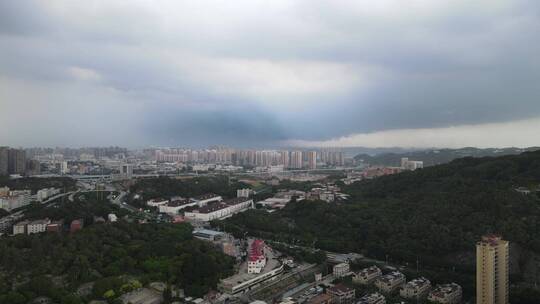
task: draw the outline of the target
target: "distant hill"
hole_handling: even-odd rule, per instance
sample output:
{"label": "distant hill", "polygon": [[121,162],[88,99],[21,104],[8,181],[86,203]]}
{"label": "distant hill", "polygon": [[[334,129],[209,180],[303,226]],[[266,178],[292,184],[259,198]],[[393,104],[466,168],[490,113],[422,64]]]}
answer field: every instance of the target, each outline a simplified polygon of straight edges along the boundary
{"label": "distant hill", "polygon": [[540,150],[540,147],[518,148],[513,147],[507,148],[489,148],[483,149],[471,147],[464,147],[466,148],[454,149],[433,149],[414,151],[400,152],[380,153],[376,155],[364,153],[358,154],[353,158],[357,161],[361,161],[366,164],[378,166],[400,166],[402,156],[403,157],[407,157],[411,160],[424,161],[424,167],[447,163],[455,159],[466,157],[494,157],[508,155],[514,155],[529,151],[535,151]]}

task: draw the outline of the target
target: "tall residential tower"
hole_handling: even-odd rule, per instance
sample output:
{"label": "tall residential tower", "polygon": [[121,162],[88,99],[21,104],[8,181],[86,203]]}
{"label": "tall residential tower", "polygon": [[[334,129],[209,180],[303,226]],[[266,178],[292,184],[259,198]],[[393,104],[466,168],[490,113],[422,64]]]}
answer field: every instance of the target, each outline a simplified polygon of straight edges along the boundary
{"label": "tall residential tower", "polygon": [[477,304],[508,304],[509,300],[508,290],[509,278],[509,242],[504,240],[500,236],[492,235],[482,236],[482,240],[476,244],[477,282],[476,291]]}

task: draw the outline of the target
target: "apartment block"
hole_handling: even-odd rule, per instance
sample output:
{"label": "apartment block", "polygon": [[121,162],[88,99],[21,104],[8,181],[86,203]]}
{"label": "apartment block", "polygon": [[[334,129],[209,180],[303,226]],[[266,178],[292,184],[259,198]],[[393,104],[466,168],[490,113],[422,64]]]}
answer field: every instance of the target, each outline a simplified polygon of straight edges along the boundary
{"label": "apartment block", "polygon": [[353,282],[366,285],[371,283],[381,276],[382,276],[382,271],[376,266],[370,266],[372,267],[365,268],[360,271],[353,276]]}
{"label": "apartment block", "polygon": [[388,274],[382,276],[378,278],[375,282],[375,286],[381,291],[387,293],[391,293],[396,290],[404,284],[406,280],[405,275],[400,272],[396,271],[395,271]]}
{"label": "apartment block", "polygon": [[431,283],[427,278],[421,277],[410,281],[405,284],[400,291],[400,296],[405,298],[412,299],[419,299],[425,297],[429,292],[431,288]]}
{"label": "apartment block", "polygon": [[509,281],[509,242],[504,240],[500,236],[492,235],[482,236],[482,240],[476,244],[477,282],[477,291],[476,296],[477,300],[477,304],[507,304],[509,301],[508,287]]}
{"label": "apartment block", "polygon": [[462,297],[462,289],[460,285],[453,283],[447,284],[439,285],[433,290],[429,293],[428,298],[429,301],[441,304],[456,304],[461,303]]}

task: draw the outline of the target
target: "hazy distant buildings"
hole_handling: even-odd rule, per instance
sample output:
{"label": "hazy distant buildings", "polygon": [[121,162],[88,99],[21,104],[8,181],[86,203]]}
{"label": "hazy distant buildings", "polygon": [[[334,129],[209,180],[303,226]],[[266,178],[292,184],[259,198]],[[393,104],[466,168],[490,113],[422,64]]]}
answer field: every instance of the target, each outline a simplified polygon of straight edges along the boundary
{"label": "hazy distant buildings", "polygon": [[293,151],[291,152],[290,163],[290,168],[295,169],[301,169],[303,166],[303,155],[302,151]]}
{"label": "hazy distant buildings", "polygon": [[309,169],[313,170],[317,168],[317,152],[315,151],[309,151],[308,153],[307,151],[308,161],[308,169]]}
{"label": "hazy distant buildings", "polygon": [[305,168],[312,169],[316,169],[319,162],[327,166],[344,166],[344,153],[340,151],[327,150],[317,151],[305,151],[297,150],[293,151],[283,150],[240,150],[224,148],[219,148],[195,150],[180,148],[161,148],[153,150],[154,157],[157,162],[174,163],[188,163],[193,165],[200,164],[232,165],[252,167],[275,167],[297,169]]}
{"label": "hazy distant buildings", "polygon": [[8,173],[11,174],[18,174],[22,175],[25,174],[26,168],[26,154],[24,150],[20,149],[14,149],[10,148],[9,150],[8,148]]}
{"label": "hazy distant buildings", "polygon": [[35,175],[39,175],[41,172],[41,165],[39,161],[37,160],[32,159],[28,159],[27,161],[26,168],[26,174],[30,176]]}
{"label": "hazy distant buildings", "polygon": [[0,147],[0,175],[8,175],[9,171],[8,170],[8,158],[9,152],[8,154],[9,148],[7,147]]}
{"label": "hazy distant buildings", "polygon": [[133,175],[133,164],[122,164],[120,167],[120,176],[123,178],[131,178]]}
{"label": "hazy distant buildings", "polygon": [[509,242],[504,240],[500,236],[492,235],[482,236],[482,240],[476,244],[476,258],[477,268],[476,272],[477,280],[477,290],[476,294],[477,304],[507,304],[509,300],[508,288],[509,282]]}
{"label": "hazy distant buildings", "polygon": [[344,158],[344,153],[340,151],[333,151],[323,150],[318,153],[321,162],[329,166],[344,166],[345,163]]}
{"label": "hazy distant buildings", "polygon": [[280,161],[284,168],[289,168],[290,166],[290,162],[289,151],[283,150],[285,151],[280,151]]}

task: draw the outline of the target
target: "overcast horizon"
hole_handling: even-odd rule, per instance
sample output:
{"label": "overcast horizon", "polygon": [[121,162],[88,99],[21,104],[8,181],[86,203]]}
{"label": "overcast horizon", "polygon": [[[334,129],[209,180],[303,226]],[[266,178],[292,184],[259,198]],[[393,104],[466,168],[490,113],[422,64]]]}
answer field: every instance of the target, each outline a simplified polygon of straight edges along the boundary
{"label": "overcast horizon", "polygon": [[403,147],[407,148],[512,147],[540,146],[540,38],[540,1],[504,0],[340,1],[52,1],[0,1],[0,145],[32,147],[79,146],[194,146],[224,145],[234,147]]}

